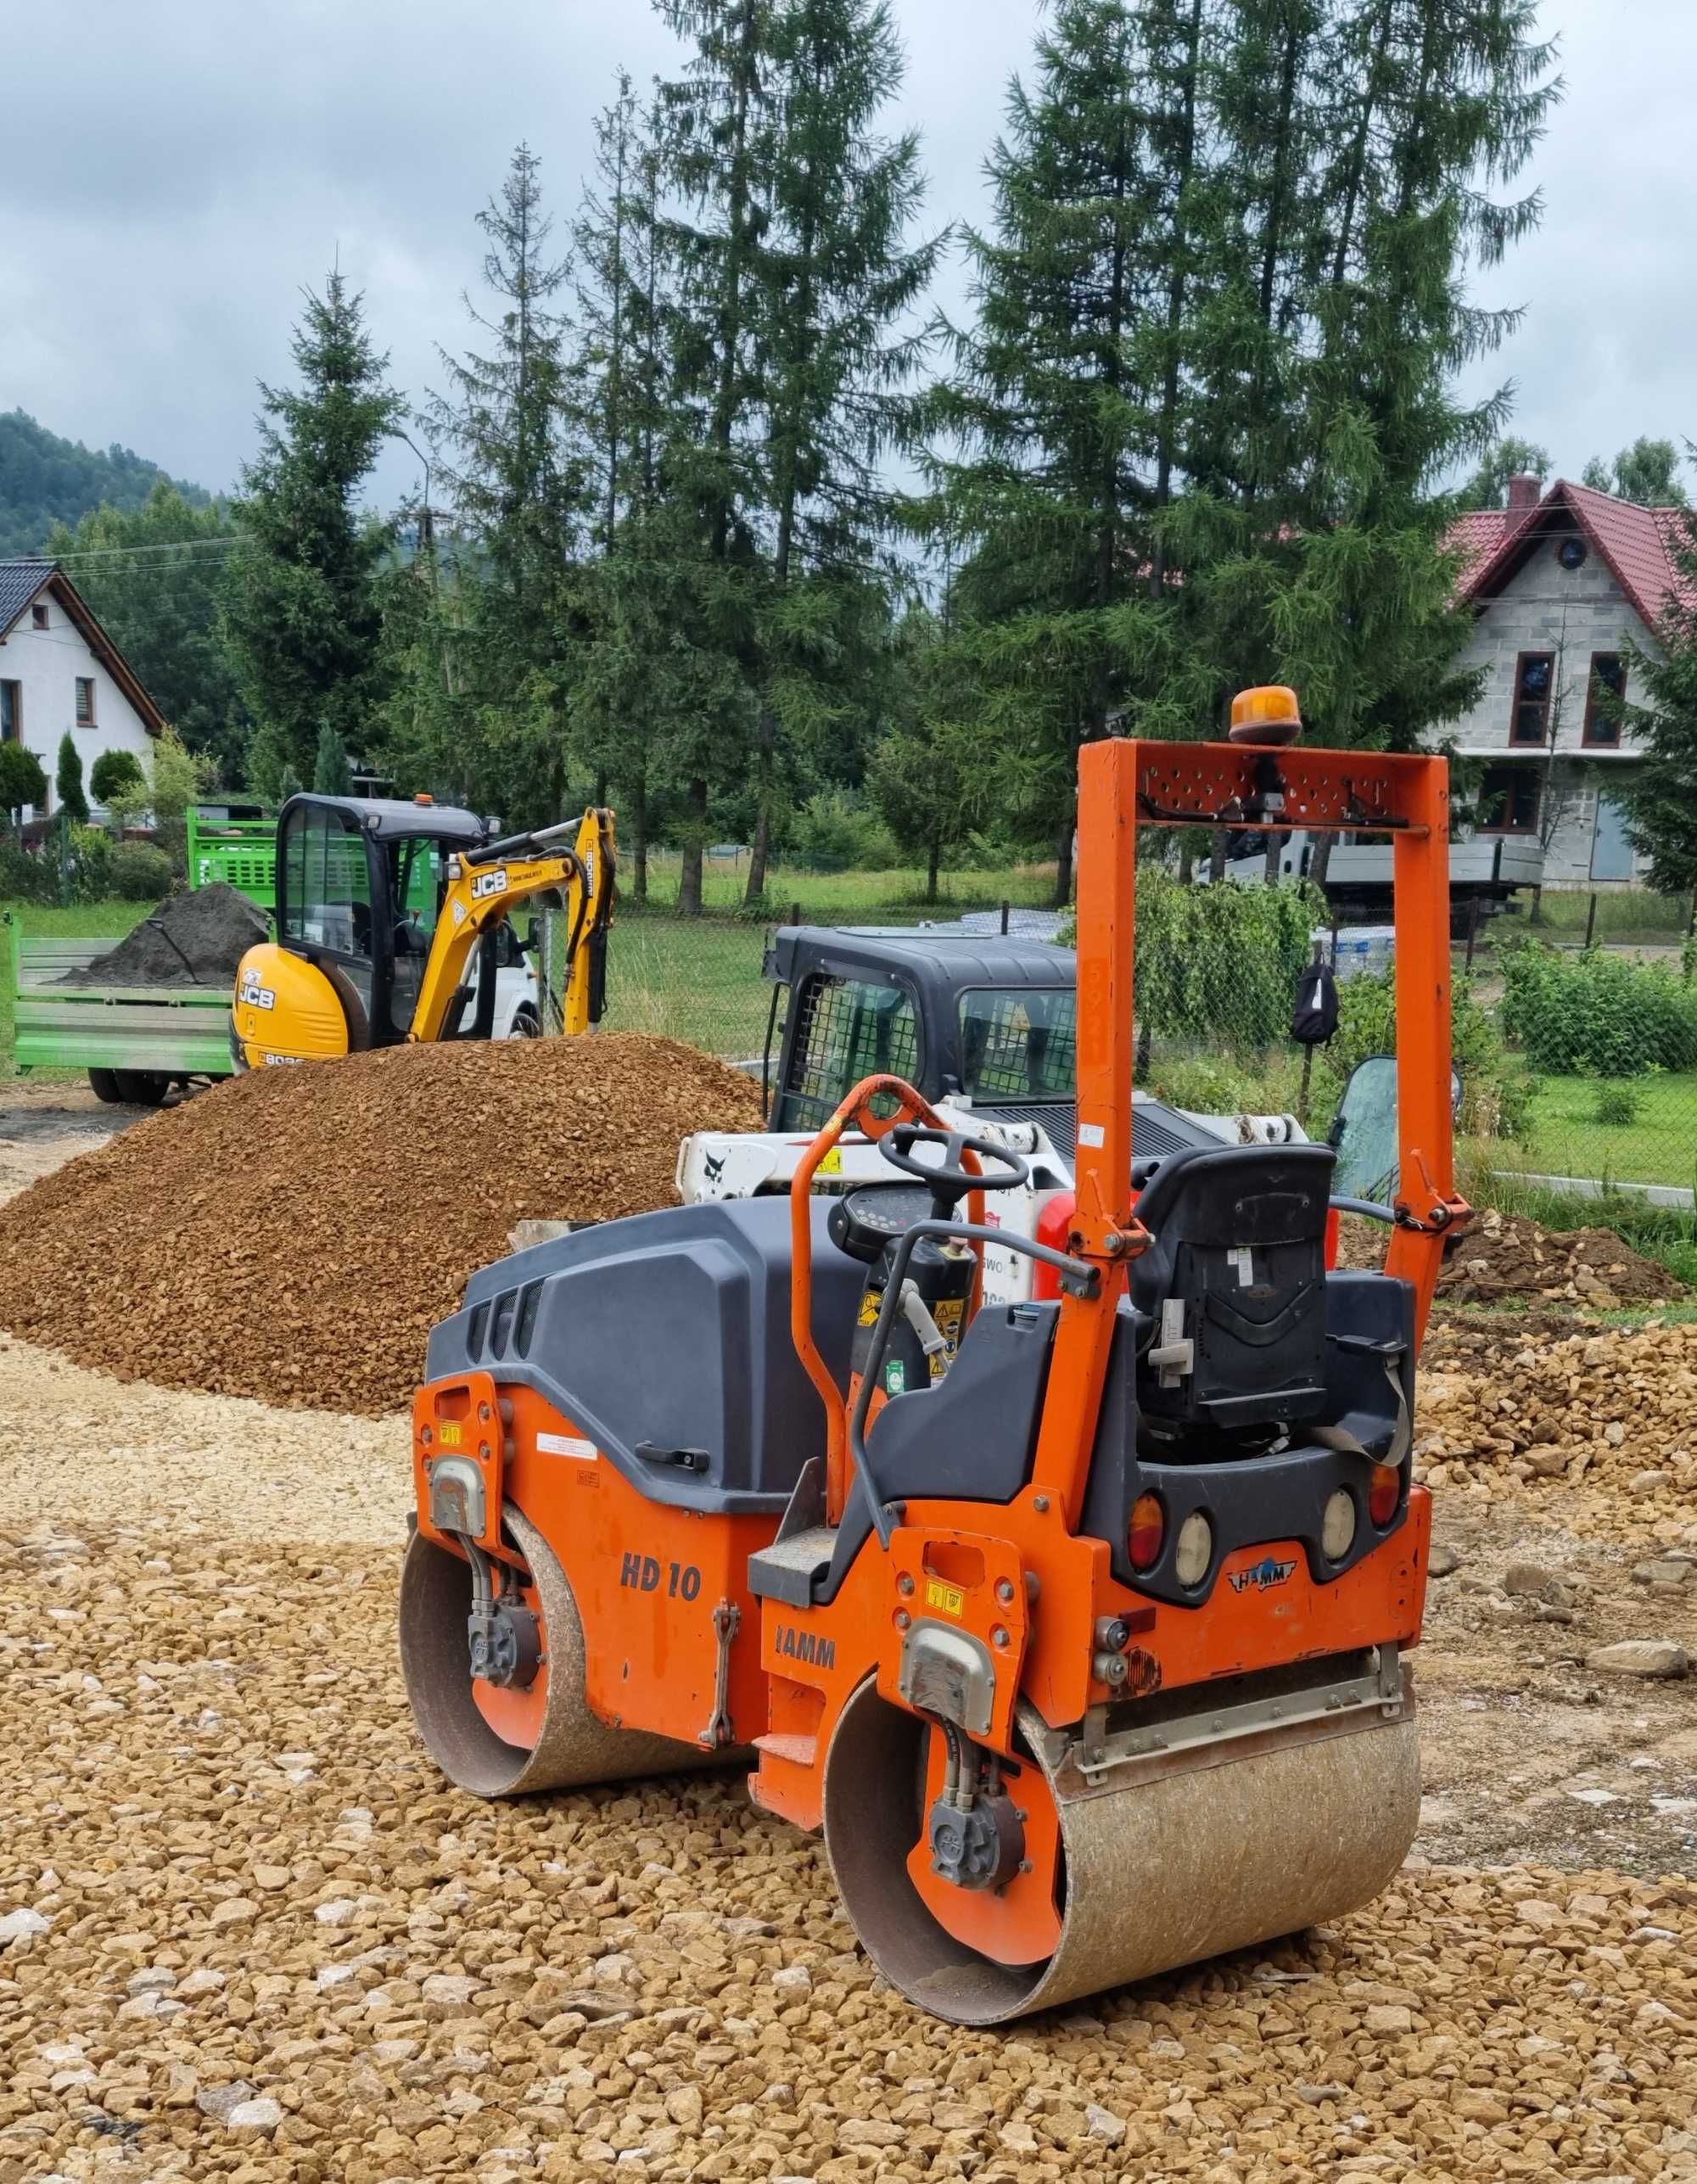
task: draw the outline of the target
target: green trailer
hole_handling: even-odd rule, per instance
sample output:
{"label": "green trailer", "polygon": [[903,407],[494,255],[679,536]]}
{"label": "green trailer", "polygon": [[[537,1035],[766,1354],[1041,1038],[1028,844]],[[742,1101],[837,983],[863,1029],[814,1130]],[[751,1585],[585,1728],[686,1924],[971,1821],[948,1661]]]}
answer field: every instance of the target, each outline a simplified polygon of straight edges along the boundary
{"label": "green trailer", "polygon": [[241,806],[227,811],[204,805],[191,808],[187,817],[187,865],[189,887],[194,890],[221,881],[233,887],[276,918],[276,814],[258,806]]}
{"label": "green trailer", "polygon": [[230,993],[227,988],[104,986],[81,983],[75,977],[115,944],[109,939],[28,938],[16,914],[4,913],[0,919],[14,1009],[15,1065],[21,1073],[36,1068],[85,1072],[100,1098],[157,1106],[176,1082],[232,1075]]}

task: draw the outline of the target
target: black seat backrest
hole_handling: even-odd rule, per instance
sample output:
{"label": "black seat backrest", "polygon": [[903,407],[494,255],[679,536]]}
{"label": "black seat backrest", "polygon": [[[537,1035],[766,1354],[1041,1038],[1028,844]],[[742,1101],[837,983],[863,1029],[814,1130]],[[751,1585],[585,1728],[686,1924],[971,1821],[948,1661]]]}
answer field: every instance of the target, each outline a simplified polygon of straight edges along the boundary
{"label": "black seat backrest", "polygon": [[1155,1336],[1139,1367],[1138,1400],[1144,1415],[1178,1428],[1265,1429],[1313,1417],[1325,1404],[1326,1328],[1325,1241],[1335,1152],[1323,1145],[1185,1150],[1168,1156],[1150,1173],[1137,1201],[1136,1214],[1155,1241],[1131,1268],[1132,1302],[1155,1321]]}

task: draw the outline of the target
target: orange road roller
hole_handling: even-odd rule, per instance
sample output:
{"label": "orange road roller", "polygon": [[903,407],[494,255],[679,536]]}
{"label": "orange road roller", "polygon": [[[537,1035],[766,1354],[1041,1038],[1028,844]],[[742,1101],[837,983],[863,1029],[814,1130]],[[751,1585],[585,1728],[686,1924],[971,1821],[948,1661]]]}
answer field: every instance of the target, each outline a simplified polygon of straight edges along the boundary
{"label": "orange road roller", "polygon": [[[756,1805],[824,1838],[833,1876],[860,1942],[894,1987],[943,2019],[985,2025],[1346,1914],[1379,1892],[1403,1862],[1417,1826],[1419,1748],[1407,1655],[1420,1639],[1430,1535],[1430,1498],[1409,1479],[1415,1361],[1445,1243],[1468,1218],[1452,1173],[1446,767],[1438,759],[1291,748],[1289,692],[1240,699],[1233,741],[1188,747],[1111,740],[1082,752],[1076,1024],[1077,1208],[1057,1243],[1017,1238],[995,1224],[995,1194],[1023,1175],[998,1136],[952,1134],[899,1078],[869,1075],[814,1140],[787,1197],[693,1205],[585,1229],[486,1268],[433,1336],[412,1416],[417,1513],[400,1591],[401,1656],[412,1706],[428,1748],[456,1784],[495,1798],[705,1766],[745,1766]],[[1136,847],[1141,829],[1184,825],[1384,833],[1396,848],[1398,1171],[1382,1273],[1328,1270],[1333,1149],[1319,1144],[1190,1147],[1134,1161],[1132,1145]],[[1052,1277],[1029,1304],[984,1304],[979,1256],[988,1242],[1029,1252]],[[891,1176],[828,1200],[809,1184],[848,1130],[877,1140]]]}

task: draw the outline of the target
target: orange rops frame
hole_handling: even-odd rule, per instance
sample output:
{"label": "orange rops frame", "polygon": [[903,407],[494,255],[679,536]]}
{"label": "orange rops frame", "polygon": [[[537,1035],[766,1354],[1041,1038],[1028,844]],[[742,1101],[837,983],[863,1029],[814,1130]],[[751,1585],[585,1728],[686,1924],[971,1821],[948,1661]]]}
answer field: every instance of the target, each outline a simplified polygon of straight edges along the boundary
{"label": "orange rops frame", "polygon": [[1442,759],[1229,744],[1177,745],[1116,740],[1088,746],[1080,753],[1078,954],[1078,1211],[1068,1247],[1103,1270],[1096,1298],[1064,1297],[1033,1475],[1035,1486],[1059,1498],[1070,1527],[1077,1523],[1125,1266],[1148,1242],[1131,1209],[1131,1166],[1136,836],[1140,826],[1224,825],[1246,831],[1390,832],[1394,854],[1401,1193],[1386,1270],[1414,1283],[1418,1337],[1423,1335],[1447,1236],[1469,1217],[1454,1190],[1450,1090],[1451,1015],[1447,766]]}

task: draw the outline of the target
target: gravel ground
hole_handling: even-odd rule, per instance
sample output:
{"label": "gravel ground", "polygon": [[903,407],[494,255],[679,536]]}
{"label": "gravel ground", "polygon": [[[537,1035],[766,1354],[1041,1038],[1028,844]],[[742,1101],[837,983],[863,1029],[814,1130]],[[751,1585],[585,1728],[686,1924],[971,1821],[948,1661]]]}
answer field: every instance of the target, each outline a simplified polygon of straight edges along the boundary
{"label": "gravel ground", "polygon": [[1666,2177],[1697,2174],[1688,2099],[1697,2059],[1697,1888],[1611,1874],[1411,1868],[1369,1912],[1317,1934],[994,2036],[949,2031],[893,1997],[854,1947],[815,1846],[752,1813],[734,1782],[693,1780],[491,1809],[444,1789],[413,1744],[391,1655],[394,1557],[151,1536],[140,1526],[0,1535],[0,1588],[18,1820],[0,1856],[0,1912],[16,1931],[0,1968],[0,2177],[518,2178],[620,2172],[665,2178],[1124,2176]]}
{"label": "gravel ground", "polygon": [[993,2035],[944,2029],[893,1996],[855,1948],[816,1845],[753,1812],[736,1778],[693,1778],[491,1808],[445,1789],[413,1739],[394,1660],[394,1591],[407,1483],[404,1426],[114,1382],[12,1339],[0,1343],[0,1715],[11,1757],[0,1833],[0,2184],[299,2180],[652,2178],[1106,2180],[1627,2178],[1697,2177],[1697,1884],[1693,1884],[1694,1685],[1590,1675],[1588,1649],[1624,1634],[1696,1637],[1697,1584],[1638,1578],[1630,1537],[1582,1536],[1591,1499],[1507,1478],[1494,1495],[1439,1485],[1440,1536],[1459,1566],[1437,1586],[1419,1671],[1426,1694],[1431,1807],[1421,1844],[1470,1865],[1416,1861],[1369,1910],[1321,1931]]}

